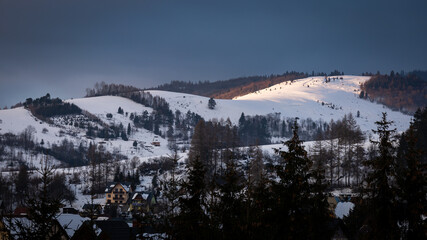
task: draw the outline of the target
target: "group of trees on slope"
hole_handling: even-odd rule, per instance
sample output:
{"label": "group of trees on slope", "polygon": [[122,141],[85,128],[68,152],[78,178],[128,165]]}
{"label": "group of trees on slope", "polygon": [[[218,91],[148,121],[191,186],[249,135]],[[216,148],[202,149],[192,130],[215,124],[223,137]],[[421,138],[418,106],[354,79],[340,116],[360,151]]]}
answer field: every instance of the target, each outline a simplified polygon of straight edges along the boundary
{"label": "group of trees on slope", "polygon": [[360,96],[362,98],[367,98],[373,101],[376,101],[385,105],[392,109],[413,114],[419,107],[424,107],[427,102],[427,80],[420,77],[421,76],[426,76],[417,72],[404,75],[391,71],[389,75],[385,74],[386,75],[377,74],[372,76],[370,80],[367,81],[361,86],[362,90]]}
{"label": "group of trees on slope", "polygon": [[136,92],[140,90],[140,89],[133,86],[126,85],[120,84],[108,84],[103,81],[99,83],[98,82],[95,84],[93,88],[87,88],[86,91],[86,97],[102,96],[109,95],[116,95],[125,93]]}
{"label": "group of trees on slope", "polygon": [[49,121],[49,118],[56,116],[70,115],[77,114],[81,114],[82,110],[78,107],[76,105],[64,102],[59,98],[53,98],[53,100],[48,92],[45,96],[38,98],[34,99],[30,98],[27,98],[23,105],[25,107],[30,110],[32,114],[40,119],[44,120]]}
{"label": "group of trees on slope", "polygon": [[[43,139],[37,141],[35,138],[35,128],[29,125],[24,131],[17,135],[10,133],[0,135],[0,161],[8,161],[7,166],[11,169],[17,168],[20,163],[28,162],[26,158],[30,155],[45,154],[51,156],[69,166],[78,166],[87,165],[88,163],[85,156],[88,149],[81,143],[77,146],[71,141],[64,139],[61,142],[49,144],[45,143]],[[18,161],[18,164],[14,163]]]}

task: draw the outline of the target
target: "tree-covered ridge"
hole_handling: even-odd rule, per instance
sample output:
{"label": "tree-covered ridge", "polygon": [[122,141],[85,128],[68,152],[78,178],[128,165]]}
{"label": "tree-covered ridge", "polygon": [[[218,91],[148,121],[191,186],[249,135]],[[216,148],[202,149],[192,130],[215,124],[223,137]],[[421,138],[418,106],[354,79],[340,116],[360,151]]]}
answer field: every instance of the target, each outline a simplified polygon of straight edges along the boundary
{"label": "tree-covered ridge", "polygon": [[140,89],[133,86],[126,85],[120,84],[107,84],[103,81],[100,83],[97,82],[94,86],[94,88],[87,88],[86,91],[86,97],[102,96],[109,95],[117,95],[121,93],[126,93],[139,91]]}
{"label": "tree-covered ridge", "polygon": [[363,98],[369,98],[370,100],[379,102],[393,109],[408,113],[414,113],[419,108],[427,105],[427,79],[423,79],[421,78],[423,72],[415,72],[404,75],[392,72],[388,75],[382,75],[378,74],[373,76],[361,86],[362,90],[360,97]]}
{"label": "tree-covered ridge", "polygon": [[52,98],[48,92],[45,96],[38,98],[34,99],[30,98],[27,98],[23,105],[30,110],[33,115],[41,119],[45,120],[52,117],[57,116],[76,114],[81,114],[82,110],[78,107],[76,105],[64,102],[59,98]]}
{"label": "tree-covered ridge", "polygon": [[197,83],[181,81],[173,81],[167,84],[163,84],[154,89],[192,94],[221,99],[231,99],[235,97],[243,95],[260,90],[285,81],[289,81],[308,76],[303,73],[293,71],[278,75],[271,75],[242,77],[226,80],[212,82],[208,81],[200,81]]}

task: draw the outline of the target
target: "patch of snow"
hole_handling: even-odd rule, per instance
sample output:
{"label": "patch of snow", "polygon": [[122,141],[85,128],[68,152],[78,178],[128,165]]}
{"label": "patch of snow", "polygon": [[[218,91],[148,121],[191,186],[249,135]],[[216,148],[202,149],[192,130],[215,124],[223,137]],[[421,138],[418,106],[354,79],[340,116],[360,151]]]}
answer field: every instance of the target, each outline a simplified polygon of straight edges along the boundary
{"label": "patch of snow", "polygon": [[348,215],[352,209],[353,209],[355,205],[351,202],[339,202],[336,207],[335,209],[335,213],[336,217],[341,219],[345,216],[349,216]]}

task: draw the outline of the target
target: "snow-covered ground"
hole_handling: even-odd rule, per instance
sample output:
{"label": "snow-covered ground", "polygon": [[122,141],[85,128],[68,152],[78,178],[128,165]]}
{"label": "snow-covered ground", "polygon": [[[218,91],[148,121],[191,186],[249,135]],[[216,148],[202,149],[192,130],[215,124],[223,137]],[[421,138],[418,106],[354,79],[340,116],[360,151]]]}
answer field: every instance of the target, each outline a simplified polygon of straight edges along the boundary
{"label": "snow-covered ground", "polygon": [[[19,134],[26,130],[31,132],[34,136],[33,141],[40,143],[42,139],[46,145],[43,146],[48,147],[52,144],[59,144],[65,139],[73,143],[77,147],[81,142],[86,148],[90,142],[103,145],[107,151],[118,153],[129,157],[130,160],[133,156],[140,157],[163,155],[169,153],[167,146],[167,140],[160,137],[151,132],[144,129],[134,127],[133,123],[126,114],[117,114],[118,107],[124,108],[124,112],[141,114],[144,110],[153,111],[151,109],[125,98],[109,96],[86,98],[70,100],[68,102],[73,103],[92,114],[96,116],[108,125],[113,124],[118,125],[122,123],[126,130],[129,123],[132,130],[128,141],[117,139],[106,141],[100,138],[90,138],[86,137],[86,130],[77,127],[65,125],[52,124],[42,121],[33,116],[30,111],[22,107],[4,110],[0,110],[0,134],[10,133]],[[160,147],[152,146],[153,139],[160,142]],[[138,143],[138,147],[134,149],[133,144],[135,139]],[[110,113],[114,116],[109,119],[105,114]]]}
{"label": "snow-covered ground", "polygon": [[389,119],[393,120],[398,131],[403,131],[408,128],[411,117],[400,112],[393,111],[380,104],[374,103],[358,97],[360,92],[360,84],[368,80],[370,77],[354,76],[339,76],[327,83],[324,77],[312,77],[296,80],[291,83],[287,82],[281,83],[243,96],[237,97],[232,100],[215,99],[217,106],[212,111],[208,107],[208,102],[209,98],[188,94],[178,93],[163,91],[148,91],[152,94],[165,98],[170,105],[172,111],[179,110],[184,113],[189,110],[198,114],[207,119],[226,119],[229,117],[234,124],[237,124],[242,112],[246,115],[265,115],[271,113],[281,113],[281,117],[289,117],[310,118],[314,120],[321,119],[327,122],[340,119],[346,114],[352,113],[355,118],[359,110],[361,116],[356,119],[358,123],[363,131],[369,131],[376,128],[375,121],[381,120],[382,112],[387,112]]}
{"label": "snow-covered ground", "polygon": [[[119,139],[106,142],[105,144],[108,150],[114,149],[113,150],[129,157],[129,159],[135,156],[139,157],[148,156],[155,156],[169,153],[167,146],[167,140],[147,130],[140,128],[135,128],[133,121],[129,118],[131,113],[135,113],[140,116],[145,111],[150,113],[154,110],[126,98],[114,96],[101,96],[97,97],[85,98],[68,100],[66,101],[76,105],[82,109],[94,115],[109,125],[113,124],[116,125],[122,124],[126,130],[129,123],[133,130],[130,136],[128,136],[129,141],[124,141]],[[146,147],[135,149],[133,146],[133,141],[137,141],[139,146],[143,145]],[[157,147],[150,145],[153,140],[159,141],[161,147]],[[123,110],[125,114],[119,114],[118,109],[120,106]],[[112,113],[112,118],[107,118],[107,113]],[[100,142],[104,142],[102,139]]]}
{"label": "snow-covered ground", "polygon": [[354,203],[350,202],[339,202],[336,207],[335,209],[335,213],[336,217],[341,219],[345,216],[347,216],[354,207],[355,206]]}
{"label": "snow-covered ground", "polygon": [[32,115],[30,111],[26,110],[24,107],[14,108],[15,109],[0,110],[0,134],[11,133],[15,134],[19,134],[23,131],[30,126],[31,130],[37,138],[33,139],[37,142],[40,142],[42,138],[45,143],[58,143],[65,138],[70,139],[70,136],[65,134],[65,129],[49,124],[38,119]]}
{"label": "snow-covered ground", "polygon": [[[214,110],[208,108],[208,98],[195,95],[162,91],[148,91],[153,95],[157,95],[166,99],[172,111],[179,110],[184,113],[190,110],[200,115],[206,119],[229,119],[236,125],[243,111],[246,115],[265,115],[271,113],[281,113],[281,117],[289,117],[310,118],[314,120],[322,119],[326,122],[341,119],[345,114],[352,113],[363,131],[369,131],[376,128],[375,121],[380,120],[382,112],[387,112],[389,120],[394,120],[394,124],[398,131],[403,131],[408,128],[411,117],[400,112],[393,111],[380,104],[375,103],[359,98],[360,84],[369,79],[369,77],[354,76],[342,76],[343,79],[335,78],[326,84],[324,77],[313,77],[282,83],[230,100],[216,99],[217,104]],[[37,119],[28,111],[22,107],[8,110],[0,110],[0,135],[9,132],[17,134],[22,132],[29,126],[34,127],[36,142],[43,140],[47,144],[59,143],[65,138],[78,144],[84,139],[87,145],[90,141],[104,144],[109,151],[119,152],[130,157],[137,156],[154,156],[168,153],[167,147],[167,140],[157,136],[151,132],[144,129],[139,129],[131,134],[128,142],[120,139],[105,142],[103,139],[86,139],[84,129],[68,126],[52,125]],[[136,129],[128,116],[132,113],[142,114],[145,110],[151,113],[152,109],[125,98],[113,96],[96,97],[67,100],[67,102],[74,103],[82,109],[96,116],[108,125],[113,124],[117,125],[122,124],[126,129],[129,123],[132,129]],[[135,150],[132,145],[134,140],[146,145],[146,149]],[[155,147],[150,144],[156,138],[160,143],[162,147]],[[118,107],[123,109],[125,114],[117,114]],[[113,117],[107,119],[107,113],[111,113]],[[74,133],[74,138],[66,133]],[[361,117],[356,117],[358,110]]]}

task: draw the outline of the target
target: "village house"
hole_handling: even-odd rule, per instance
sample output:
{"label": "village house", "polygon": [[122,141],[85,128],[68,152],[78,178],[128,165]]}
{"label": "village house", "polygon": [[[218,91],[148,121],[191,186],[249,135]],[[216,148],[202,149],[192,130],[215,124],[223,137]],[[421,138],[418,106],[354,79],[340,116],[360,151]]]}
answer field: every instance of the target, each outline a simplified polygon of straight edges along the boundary
{"label": "village house", "polygon": [[123,204],[127,203],[130,197],[130,194],[133,192],[130,184],[128,183],[110,183],[105,190],[106,196],[106,204]]}
{"label": "village house", "polygon": [[131,203],[129,207],[129,211],[132,212],[142,212],[143,208],[145,204],[145,200],[142,193],[136,192],[135,194],[134,192],[131,201]]}
{"label": "village house", "polygon": [[155,136],[151,144],[154,146],[158,147],[159,145],[160,147],[160,142],[157,136]]}
{"label": "village house", "polygon": [[158,208],[157,200],[153,192],[135,192],[132,196],[128,211],[135,213],[138,212],[150,213],[154,213],[157,212]]}

